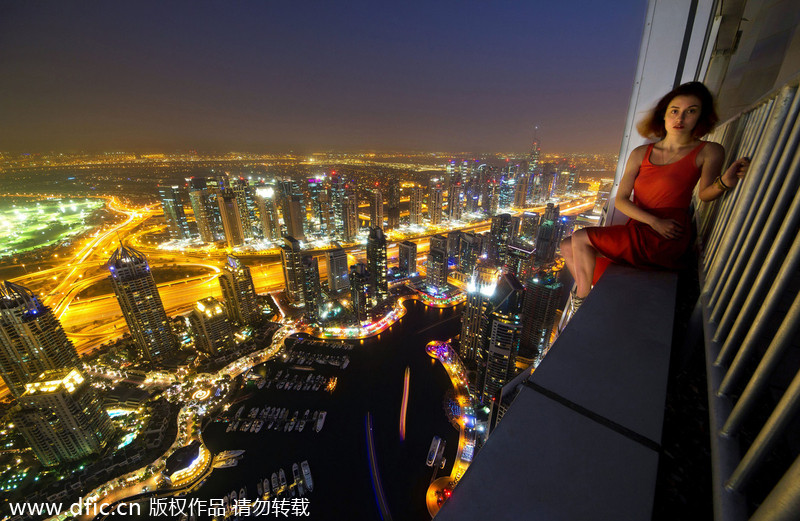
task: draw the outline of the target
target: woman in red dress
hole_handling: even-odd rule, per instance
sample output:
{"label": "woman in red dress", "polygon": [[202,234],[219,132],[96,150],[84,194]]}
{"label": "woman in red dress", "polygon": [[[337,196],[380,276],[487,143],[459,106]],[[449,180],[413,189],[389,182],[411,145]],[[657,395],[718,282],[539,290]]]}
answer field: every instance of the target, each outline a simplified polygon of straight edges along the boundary
{"label": "woman in red dress", "polygon": [[645,268],[675,269],[680,267],[680,260],[692,243],[690,206],[694,187],[699,183],[699,198],[703,201],[713,201],[735,186],[744,175],[749,165],[749,158],[739,158],[721,175],[725,152],[720,144],[699,140],[718,122],[711,94],[701,82],[692,82],[681,85],[663,97],[649,115],[638,126],[639,133],[648,138],[661,138],[657,142],[638,147],[630,153],[615,199],[615,207],[630,218],[627,224],[607,227],[590,227],[579,230],[562,242],[561,249],[568,268],[576,282],[572,295],[572,312],[576,310],[590,291],[597,256],[607,257],[613,262]]}

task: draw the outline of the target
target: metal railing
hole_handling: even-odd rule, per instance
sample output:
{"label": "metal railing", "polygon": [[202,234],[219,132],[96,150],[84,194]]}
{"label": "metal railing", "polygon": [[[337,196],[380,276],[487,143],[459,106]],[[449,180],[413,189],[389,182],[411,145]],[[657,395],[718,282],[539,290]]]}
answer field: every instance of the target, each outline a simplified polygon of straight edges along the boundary
{"label": "metal railing", "polygon": [[[800,461],[798,445],[786,442],[797,438],[796,423],[800,418],[800,359],[797,355],[800,326],[800,156],[798,149],[800,142],[800,95],[796,79],[714,130],[709,139],[723,144],[728,152],[728,163],[741,156],[753,158],[747,176],[734,190],[716,202],[698,205],[697,224],[704,251],[700,266],[701,295],[696,317],[702,316],[708,380],[715,518],[727,520],[779,520],[800,518]],[[781,458],[776,457],[776,448],[781,447]]]}

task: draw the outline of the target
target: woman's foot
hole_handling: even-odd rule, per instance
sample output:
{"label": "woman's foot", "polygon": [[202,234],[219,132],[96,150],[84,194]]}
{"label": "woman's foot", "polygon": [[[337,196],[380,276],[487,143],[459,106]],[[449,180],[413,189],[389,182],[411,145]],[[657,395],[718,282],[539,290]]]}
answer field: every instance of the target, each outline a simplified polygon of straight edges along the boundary
{"label": "woman's foot", "polygon": [[573,316],[578,309],[583,303],[586,297],[577,297],[577,289],[573,288],[571,291],[570,308],[570,312]]}

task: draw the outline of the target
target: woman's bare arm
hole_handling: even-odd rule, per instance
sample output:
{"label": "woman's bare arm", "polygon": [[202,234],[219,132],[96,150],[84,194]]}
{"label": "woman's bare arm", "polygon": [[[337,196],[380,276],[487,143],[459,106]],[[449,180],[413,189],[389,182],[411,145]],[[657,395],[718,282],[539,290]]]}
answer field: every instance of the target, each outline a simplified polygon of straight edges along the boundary
{"label": "woman's bare arm", "polygon": [[[701,152],[698,158],[701,162],[701,176],[698,186],[698,198],[706,202],[713,201],[728,191],[715,182],[722,171],[725,153],[724,148],[717,143],[709,142]],[[743,157],[733,162],[730,166],[721,176],[722,181],[729,189],[734,187],[746,173],[750,162],[749,158]]]}

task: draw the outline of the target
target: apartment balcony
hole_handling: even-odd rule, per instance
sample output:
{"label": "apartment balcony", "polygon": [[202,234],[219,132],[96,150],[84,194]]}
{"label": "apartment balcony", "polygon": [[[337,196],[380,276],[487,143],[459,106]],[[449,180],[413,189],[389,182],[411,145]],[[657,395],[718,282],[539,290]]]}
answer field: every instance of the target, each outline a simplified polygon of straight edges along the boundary
{"label": "apartment balcony", "polygon": [[[628,154],[634,112],[653,103],[637,101],[645,85],[654,84],[650,99],[668,91],[649,75],[673,75],[677,84],[694,78],[705,80],[720,96],[723,121],[707,139],[724,144],[727,164],[744,155],[753,158],[748,175],[735,189],[713,203],[694,203],[698,240],[697,266],[683,273],[645,271],[611,265],[533,374],[510,384],[517,396],[437,516],[441,520],[531,519],[578,520],[714,519],[735,521],[800,519],[800,260],[800,28],[796,2],[671,2],[651,0],[622,157]],[[658,32],[674,21],[678,3],[688,23],[682,48],[657,62]],[[663,67],[671,59],[679,68]],[[614,222],[613,209],[605,222]]]}

